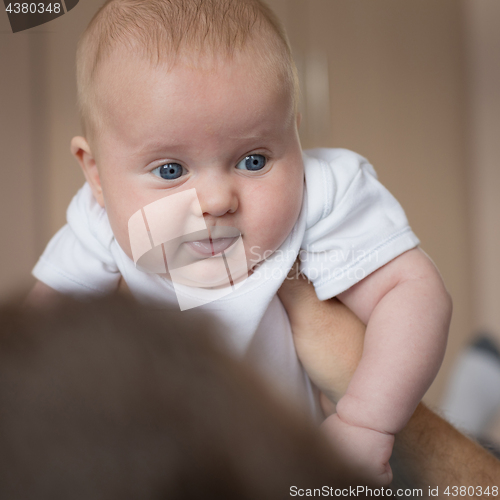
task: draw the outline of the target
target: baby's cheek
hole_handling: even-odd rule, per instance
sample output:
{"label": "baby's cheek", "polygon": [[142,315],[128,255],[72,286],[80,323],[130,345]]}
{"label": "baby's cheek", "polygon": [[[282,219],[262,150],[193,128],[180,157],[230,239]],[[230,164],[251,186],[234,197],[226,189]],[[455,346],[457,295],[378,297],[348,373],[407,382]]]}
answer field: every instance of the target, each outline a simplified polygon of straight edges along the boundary
{"label": "baby's cheek", "polygon": [[299,180],[298,184],[291,190],[286,192],[282,198],[281,203],[281,207],[277,213],[280,217],[280,221],[277,223],[283,228],[286,236],[282,239],[286,238],[293,228],[300,214],[303,200],[303,181]]}
{"label": "baby's cheek", "polygon": [[285,240],[293,228],[299,215],[302,204],[302,189],[296,189],[293,193],[286,189],[280,188],[272,192],[266,202],[261,205],[260,209],[260,226],[259,224],[260,239],[266,250],[276,250]]}
{"label": "baby's cheek", "polygon": [[128,226],[125,228],[121,228],[118,232],[114,232],[115,238],[121,248],[128,257],[133,261],[130,239],[128,232]]}
{"label": "baby's cheek", "polygon": [[275,197],[277,203],[281,206],[276,208],[277,212],[284,221],[286,221],[293,226],[299,216],[303,201],[304,183],[303,176],[298,173],[291,179],[290,179],[281,186]]}

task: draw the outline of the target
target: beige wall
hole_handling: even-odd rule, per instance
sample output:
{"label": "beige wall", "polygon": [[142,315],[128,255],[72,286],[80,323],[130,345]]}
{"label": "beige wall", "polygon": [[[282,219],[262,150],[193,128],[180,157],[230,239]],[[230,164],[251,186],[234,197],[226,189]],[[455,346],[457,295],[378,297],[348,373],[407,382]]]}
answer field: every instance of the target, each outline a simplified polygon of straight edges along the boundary
{"label": "beige wall", "polygon": [[471,200],[471,232],[470,236],[474,270],[472,282],[474,311],[474,327],[488,330],[495,334],[500,342],[500,191],[500,29],[500,2],[493,0],[483,0],[479,2],[472,0],[464,0],[465,36],[467,42],[468,88],[468,106],[467,125],[469,145],[468,168],[468,178]]}
{"label": "beige wall", "polygon": [[[493,287],[489,274],[497,246],[486,249],[493,237],[476,236],[494,232],[498,201],[492,194],[499,175],[492,158],[476,180],[482,151],[473,147],[486,133],[492,142],[495,128],[480,117],[496,115],[477,83],[474,92],[466,84],[465,72],[484,56],[481,45],[473,45],[466,64],[464,44],[471,44],[471,28],[464,30],[463,12],[475,19],[480,13],[471,11],[472,0],[461,2],[454,0],[421,0],[414,2],[391,0],[277,0],[269,1],[287,25],[303,83],[303,121],[301,133],[304,146],[336,146],[354,149],[371,159],[381,179],[402,203],[423,247],[437,263],[454,298],[455,309],[450,346],[444,368],[428,398],[436,402],[451,361],[475,325],[499,325],[494,301],[499,298],[498,279]],[[64,222],[66,205],[84,180],[69,152],[69,141],[79,130],[75,109],[74,58],[77,37],[100,4],[95,0],[83,0],[69,14],[27,33],[0,36],[1,146],[5,165],[0,172],[1,239],[0,297],[29,281],[29,271],[42,247]],[[468,103],[483,110],[474,119],[474,129],[467,118]],[[485,264],[479,274],[471,262],[471,252]],[[492,7],[496,0],[483,0],[475,3]],[[491,56],[500,43],[491,39]],[[494,32],[493,16],[487,20]],[[3,30],[7,30],[6,19],[1,19]],[[482,192],[490,193],[487,205]]]}
{"label": "beige wall", "polygon": [[30,55],[34,36],[18,36],[7,35],[9,27],[7,19],[0,16],[0,156],[2,164],[0,170],[0,298],[4,298],[13,291],[21,289],[28,283],[28,270],[33,263],[36,252],[36,227],[34,213],[36,176],[43,177],[37,167],[33,144],[35,131],[32,125],[33,90],[31,83],[32,69]]}
{"label": "beige wall", "polygon": [[[467,114],[468,164],[467,175],[470,199],[470,235],[472,259],[472,278],[473,324],[476,329],[481,329],[491,333],[500,341],[500,263],[498,257],[500,253],[500,166],[499,162],[500,154],[500,33],[498,29],[500,18],[500,3],[494,0],[483,0],[479,2],[472,0],[462,0],[464,12],[464,34],[466,50],[468,98]],[[491,427],[491,435],[500,443],[500,414]]]}

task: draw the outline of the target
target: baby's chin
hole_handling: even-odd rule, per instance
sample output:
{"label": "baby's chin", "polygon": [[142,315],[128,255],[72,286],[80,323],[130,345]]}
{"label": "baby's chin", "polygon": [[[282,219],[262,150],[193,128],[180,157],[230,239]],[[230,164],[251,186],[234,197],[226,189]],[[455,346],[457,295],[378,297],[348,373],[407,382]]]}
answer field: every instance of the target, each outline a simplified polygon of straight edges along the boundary
{"label": "baby's chin", "polygon": [[247,266],[241,264],[239,267],[231,266],[232,272],[228,273],[227,261],[221,256],[199,261],[189,265],[170,271],[168,275],[161,275],[176,284],[187,286],[195,288],[211,289],[215,290],[230,287],[243,281],[248,277],[249,273]]}

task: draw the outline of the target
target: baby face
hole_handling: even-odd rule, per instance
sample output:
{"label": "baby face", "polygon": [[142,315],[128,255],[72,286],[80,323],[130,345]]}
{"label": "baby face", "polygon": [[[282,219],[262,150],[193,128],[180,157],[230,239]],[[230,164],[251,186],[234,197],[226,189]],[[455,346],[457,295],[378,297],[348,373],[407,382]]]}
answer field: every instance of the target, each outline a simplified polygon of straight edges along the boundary
{"label": "baby face", "polygon": [[97,200],[105,206],[116,240],[128,256],[132,258],[128,227],[129,218],[138,210],[159,200],[194,188],[201,213],[211,233],[211,243],[205,237],[184,243],[191,254],[207,257],[207,253],[224,251],[234,242],[235,230],[241,235],[248,271],[280,246],[292,229],[300,212],[303,192],[303,166],[295,114],[291,97],[269,76],[257,70],[255,59],[250,52],[238,53],[232,61],[219,62],[202,70],[182,61],[171,69],[161,65],[157,66],[121,51],[115,54],[101,68],[98,78],[99,112],[103,121],[103,128],[90,154],[97,166],[94,178],[87,172]]}

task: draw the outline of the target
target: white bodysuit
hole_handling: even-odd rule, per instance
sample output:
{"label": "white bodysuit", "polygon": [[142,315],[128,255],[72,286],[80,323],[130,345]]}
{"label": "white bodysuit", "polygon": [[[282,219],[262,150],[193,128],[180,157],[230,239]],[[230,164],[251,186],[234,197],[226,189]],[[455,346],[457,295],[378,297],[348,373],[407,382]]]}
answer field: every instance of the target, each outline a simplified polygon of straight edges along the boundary
{"label": "white bodysuit", "polygon": [[246,357],[280,393],[303,408],[309,408],[314,414],[317,410],[317,401],[311,385],[296,356],[288,318],[276,293],[300,251],[301,270],[314,284],[318,297],[323,300],[336,296],[399,255],[418,245],[419,241],[412,231],[402,208],[392,195],[379,183],[372,166],[361,156],[343,149],[316,149],[304,152],[305,188],[302,209],[293,229],[279,249],[266,259],[236,291],[207,304],[202,302],[207,290],[176,285],[175,292],[171,281],[154,274],[148,274],[136,269],[134,262],[123,252],[114,237],[105,211],[94,199],[88,184],[84,185],[72,200],[67,212],[67,223],[52,239],[33,270],[34,277],[60,292],[75,295],[101,295],[116,291],[122,275],[133,295],[141,302],[155,306],[178,306],[178,293],[203,304],[184,314],[196,314],[208,311],[217,318],[229,346],[237,356]]}

